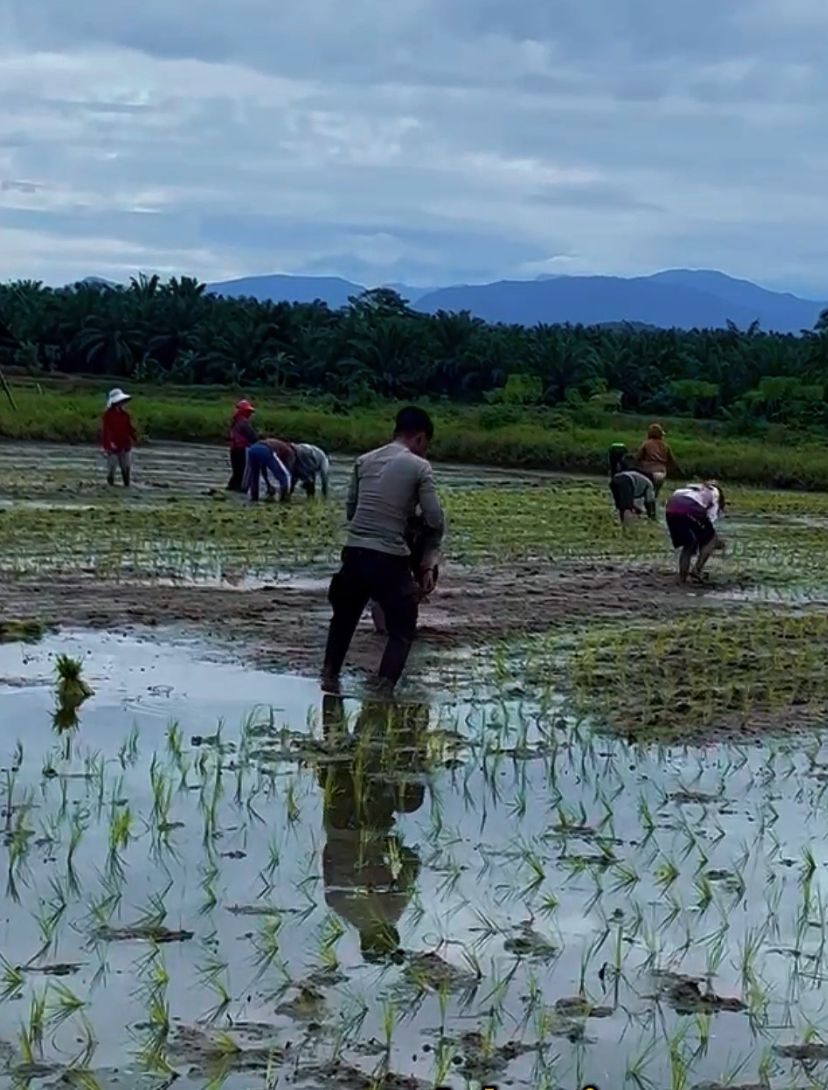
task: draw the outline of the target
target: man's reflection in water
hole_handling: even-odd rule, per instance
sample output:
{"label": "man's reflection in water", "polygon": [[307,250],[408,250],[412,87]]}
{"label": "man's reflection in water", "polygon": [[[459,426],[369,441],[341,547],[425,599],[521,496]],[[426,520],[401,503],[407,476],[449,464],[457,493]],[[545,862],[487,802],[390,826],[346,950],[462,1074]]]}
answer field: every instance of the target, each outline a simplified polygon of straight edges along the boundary
{"label": "man's reflection in water", "polygon": [[403,705],[365,702],[356,720],[353,734],[349,734],[342,696],[326,695],[323,701],[323,732],[334,756],[342,758],[319,768],[318,777],[324,792],[324,818],[326,841],[322,859],[326,905],[359,931],[362,954],[366,960],[375,961],[401,957],[397,926],[410,900],[420,869],[420,857],[391,830],[398,814],[417,812],[423,803],[426,789],[414,777],[425,768],[429,714],[428,704]]}

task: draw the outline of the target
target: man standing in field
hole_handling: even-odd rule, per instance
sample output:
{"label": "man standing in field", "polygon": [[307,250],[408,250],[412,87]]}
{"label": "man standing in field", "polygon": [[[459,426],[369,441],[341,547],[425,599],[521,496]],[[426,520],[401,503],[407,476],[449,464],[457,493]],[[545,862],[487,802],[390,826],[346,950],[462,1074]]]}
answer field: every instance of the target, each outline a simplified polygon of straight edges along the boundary
{"label": "man standing in field", "polygon": [[259,440],[251,421],[256,409],[248,399],[242,399],[237,403],[231,423],[229,432],[231,476],[227,486],[228,491],[242,492],[246,468],[247,450]]}
{"label": "man standing in field", "polygon": [[101,446],[107,458],[107,481],[110,486],[114,486],[116,472],[119,468],[124,487],[129,487],[131,483],[132,455],[133,448],[137,440],[137,434],[131,418],[125,407],[132,398],[117,387],[109,392],[106,410],[103,416],[101,430]]}
{"label": "man standing in field", "polygon": [[397,415],[393,441],[360,457],[355,464],[345,509],[350,525],[339,572],[333,576],[328,597],[333,610],[323,666],[323,685],[335,687],[356,628],[369,600],[376,602],[383,611],[388,638],[379,669],[379,687],[391,691],[401,675],[416,633],[419,594],[429,594],[433,588],[433,560],[414,576],[410,566],[410,550],[405,537],[409,520],[419,505],[424,524],[439,543],[444,530],[444,515],[434,484],[431,466],[424,458],[434,430],[429,414],[418,408],[409,406]]}

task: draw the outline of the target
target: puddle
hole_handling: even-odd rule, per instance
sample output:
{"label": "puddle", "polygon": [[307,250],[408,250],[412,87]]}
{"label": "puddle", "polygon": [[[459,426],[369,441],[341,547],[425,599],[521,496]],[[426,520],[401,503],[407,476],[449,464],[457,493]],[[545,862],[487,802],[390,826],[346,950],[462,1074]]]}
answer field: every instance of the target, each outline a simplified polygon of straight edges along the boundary
{"label": "puddle", "polygon": [[725,590],[714,589],[710,597],[725,601],[788,606],[808,606],[828,604],[828,587],[783,587],[755,586]]}
{"label": "puddle", "polygon": [[[828,744],[647,748],[595,736],[567,721],[560,708],[543,715],[525,696],[475,703],[373,705],[325,698],[311,680],[244,669],[228,655],[207,655],[202,644],[161,631],[154,641],[69,630],[35,645],[0,645],[0,881],[6,883],[0,913],[0,994],[0,1087],[28,1073],[20,1033],[44,999],[44,1033],[31,1061],[47,1081],[88,1068],[100,1085],[159,1085],[159,1065],[172,1064],[181,1085],[203,1086],[218,1076],[234,1089],[265,1081],[269,1063],[290,1064],[298,1082],[362,1085],[381,1062],[405,1085],[463,1086],[466,1078],[537,1087],[545,1073],[556,1086],[621,1085],[642,1055],[654,1085],[670,1085],[670,1041],[694,1082],[718,1082],[743,1059],[749,1083],[772,1045],[777,1074],[788,1083],[810,1024],[819,1024],[824,979],[828,848],[810,832],[820,824],[828,778]],[[79,658],[93,696],[79,706],[79,727],[58,735],[53,729],[55,657]],[[98,1044],[81,1060],[88,1032]]]}

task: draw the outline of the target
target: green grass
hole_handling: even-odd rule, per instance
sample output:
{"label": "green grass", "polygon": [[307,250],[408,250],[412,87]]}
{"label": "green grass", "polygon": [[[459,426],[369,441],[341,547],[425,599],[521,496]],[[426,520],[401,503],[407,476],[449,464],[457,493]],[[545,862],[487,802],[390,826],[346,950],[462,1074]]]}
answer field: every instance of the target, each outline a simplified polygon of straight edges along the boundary
{"label": "green grass", "polygon": [[[439,404],[432,407],[437,427],[432,454],[438,460],[553,470],[605,473],[607,449],[612,442],[625,441],[633,450],[644,434],[642,417],[607,416],[605,423],[592,413],[589,427],[552,411],[527,410],[517,423],[512,409],[500,414],[490,407]],[[675,421],[669,426],[670,438],[681,466],[689,477],[714,476],[723,480],[787,488],[828,489],[828,448],[811,439],[796,445],[726,437],[695,421]],[[397,405],[390,404],[338,413],[319,402],[286,399],[264,393],[256,397],[259,409],[256,421],[261,432],[318,444],[331,451],[355,453],[386,441]],[[0,437],[16,440],[95,442],[106,388],[62,383],[61,388],[18,385],[14,390],[17,407],[14,411],[4,398],[0,403]],[[236,394],[225,390],[194,393],[188,389],[131,389],[135,396],[133,412],[141,434],[150,439],[223,443]]]}
{"label": "green grass", "polygon": [[[301,496],[289,505],[242,506],[222,491],[215,496],[184,497],[157,494],[124,504],[122,492],[90,491],[86,507],[49,506],[48,490],[41,501],[0,515],[0,571],[72,573],[83,570],[107,577],[146,578],[272,578],[275,572],[327,571],[335,561],[345,536],[345,518],[338,485],[332,501],[308,503]],[[664,526],[643,520],[625,534],[615,518],[605,482],[562,480],[542,483],[482,485],[438,481],[449,525],[444,551],[448,562],[465,565],[531,563],[551,565],[573,561],[642,563],[667,569],[673,562]],[[828,568],[828,496],[735,488],[730,491],[730,516],[722,525],[730,548],[726,561],[713,563],[710,572],[727,586],[771,594],[784,587],[806,597],[825,585]],[[7,491],[15,492],[14,479],[6,482]]]}
{"label": "green grass", "polygon": [[47,627],[39,620],[31,618],[13,619],[12,618],[0,620],[0,644],[19,642],[33,644],[40,642],[48,631]]}
{"label": "green grass", "polygon": [[818,609],[802,612],[745,604],[735,614],[715,607],[701,608],[690,615],[646,622],[631,615],[624,623],[602,622],[516,641],[500,651],[500,681],[521,685],[543,700],[560,701],[581,722],[643,742],[685,741],[709,731],[719,735],[823,723],[828,712],[828,676],[823,668],[828,645],[828,614]]}
{"label": "green grass", "polygon": [[585,715],[602,718],[615,728],[631,734],[686,737],[687,731],[732,721],[751,725],[759,713],[777,713],[795,707],[805,708],[813,715],[828,709],[828,676],[823,668],[828,644],[828,617],[824,614],[787,614],[765,609],[749,609],[737,617],[703,614],[659,624],[593,629],[581,639],[570,663],[575,708]]}

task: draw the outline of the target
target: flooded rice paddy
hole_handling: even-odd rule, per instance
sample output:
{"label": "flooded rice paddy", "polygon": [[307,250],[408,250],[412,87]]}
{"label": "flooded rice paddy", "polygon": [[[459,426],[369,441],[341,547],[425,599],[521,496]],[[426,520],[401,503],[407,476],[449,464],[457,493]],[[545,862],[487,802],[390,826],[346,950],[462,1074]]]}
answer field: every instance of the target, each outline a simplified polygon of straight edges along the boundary
{"label": "flooded rice paddy", "polygon": [[[20,506],[8,451],[9,507],[0,522],[0,775],[0,1086],[162,1087],[508,1086],[551,1089],[828,1086],[825,815],[828,620],[820,603],[818,568],[826,548],[805,518],[825,516],[826,498],[734,490],[730,557],[713,569],[714,587],[690,593],[677,589],[660,526],[624,536],[612,522],[603,482],[456,474],[443,477],[452,530],[438,596],[423,612],[423,638],[395,703],[373,701],[362,681],[382,646],[365,628],[341,697],[323,696],[314,677],[326,620],[323,574],[333,564],[342,528],[337,502],[250,511],[208,485],[224,466],[216,452],[184,454],[176,502],[158,501],[168,461],[156,450],[134,497],[110,494],[86,474],[91,454],[57,450],[46,462],[36,505]],[[63,510],[62,473],[88,491],[96,525]],[[175,566],[158,531],[187,559],[212,526],[211,571]],[[55,667],[77,661],[92,695],[68,702]],[[152,568],[146,557],[167,555],[167,570]]]}

